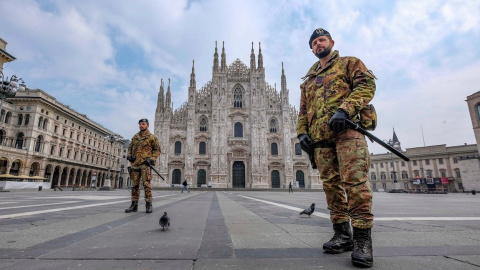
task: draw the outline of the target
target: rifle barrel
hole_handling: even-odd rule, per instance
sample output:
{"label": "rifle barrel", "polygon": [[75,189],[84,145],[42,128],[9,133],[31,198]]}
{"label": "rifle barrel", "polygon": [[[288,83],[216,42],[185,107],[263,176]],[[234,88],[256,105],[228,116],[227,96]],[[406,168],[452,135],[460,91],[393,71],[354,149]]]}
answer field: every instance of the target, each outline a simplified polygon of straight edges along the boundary
{"label": "rifle barrel", "polygon": [[164,177],[162,177],[158,171],[149,163],[147,164],[149,165],[151,169],[155,171],[159,177],[160,177],[165,181]]}
{"label": "rifle barrel", "polygon": [[406,161],[409,161],[410,159],[401,153],[397,150],[381,140],[372,134],[365,130],[357,124],[347,119],[346,120],[347,125],[356,130],[362,134],[368,137],[379,144],[399,157]]}

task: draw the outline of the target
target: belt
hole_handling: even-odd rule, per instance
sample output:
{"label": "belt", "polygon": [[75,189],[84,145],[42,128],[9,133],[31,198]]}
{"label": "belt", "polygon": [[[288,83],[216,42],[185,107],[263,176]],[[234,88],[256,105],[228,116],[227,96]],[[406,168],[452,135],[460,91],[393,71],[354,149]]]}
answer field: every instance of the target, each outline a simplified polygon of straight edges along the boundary
{"label": "belt", "polygon": [[141,172],[141,169],[133,169],[132,167],[131,171],[134,172]]}
{"label": "belt", "polygon": [[314,144],[314,148],[334,148],[336,147],[335,143],[331,143],[323,141],[320,141]]}

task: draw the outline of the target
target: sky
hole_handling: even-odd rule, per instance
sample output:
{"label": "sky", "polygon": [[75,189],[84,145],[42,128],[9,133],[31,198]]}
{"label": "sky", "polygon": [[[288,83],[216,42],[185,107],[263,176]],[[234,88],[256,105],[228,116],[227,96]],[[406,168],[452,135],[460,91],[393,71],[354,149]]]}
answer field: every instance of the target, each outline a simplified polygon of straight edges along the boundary
{"label": "sky", "polygon": [[[378,126],[373,134],[383,140],[392,139],[394,129],[403,149],[442,144],[453,146],[476,143],[466,100],[467,96],[480,91],[480,1],[472,0],[396,0],[330,0],[305,1],[211,0],[134,1],[118,0],[92,1],[0,0],[0,10],[8,10],[0,15],[0,37],[8,42],[6,51],[18,59],[4,65],[4,75],[22,77],[29,88],[40,88],[60,101],[128,140],[138,131],[137,119],[146,117],[153,123],[161,78],[168,83],[170,77],[173,107],[178,108],[186,101],[193,59],[195,63],[197,91],[211,79],[215,42],[225,45],[227,65],[239,59],[249,66],[252,41],[257,56],[259,41],[261,45],[267,82],[280,90],[281,66],[283,61],[289,92],[290,104],[298,109],[301,79],[317,59],[309,48],[308,41],[314,29],[321,27],[329,31],[341,56],[356,56],[378,77],[376,94],[372,102],[377,110]],[[388,152],[377,144],[369,144],[370,152],[377,154]]]}

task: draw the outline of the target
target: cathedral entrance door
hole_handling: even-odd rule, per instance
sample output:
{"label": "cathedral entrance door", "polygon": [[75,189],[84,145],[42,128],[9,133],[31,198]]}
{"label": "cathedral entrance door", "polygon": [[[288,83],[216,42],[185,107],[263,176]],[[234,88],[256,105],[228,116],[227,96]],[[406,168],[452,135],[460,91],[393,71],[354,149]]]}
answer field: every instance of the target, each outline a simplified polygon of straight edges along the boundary
{"label": "cathedral entrance door", "polygon": [[175,169],[172,174],[172,184],[176,184],[180,185],[181,183],[181,171],[179,169]]}
{"label": "cathedral entrance door", "polygon": [[278,170],[273,170],[271,174],[272,180],[271,178],[272,184],[272,188],[280,188],[280,175]]}
{"label": "cathedral entrance door", "polygon": [[301,188],[305,188],[304,174],[303,171],[299,170],[297,171],[296,172],[296,181],[300,182],[299,183],[299,187]]}
{"label": "cathedral entrance door", "polygon": [[201,185],[206,184],[206,171],[204,169],[200,169],[197,174],[197,187],[201,187]]}
{"label": "cathedral entrance door", "polygon": [[241,161],[235,161],[233,165],[232,176],[232,187],[235,188],[245,188],[245,166],[243,162]]}

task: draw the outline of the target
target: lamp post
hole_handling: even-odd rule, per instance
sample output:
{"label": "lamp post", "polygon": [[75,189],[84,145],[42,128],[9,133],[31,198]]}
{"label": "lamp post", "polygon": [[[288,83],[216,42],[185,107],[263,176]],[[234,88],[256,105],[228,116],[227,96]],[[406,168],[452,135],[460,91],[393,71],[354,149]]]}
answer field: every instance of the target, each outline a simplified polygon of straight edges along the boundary
{"label": "lamp post", "polygon": [[108,167],[107,178],[104,183],[100,190],[113,190],[113,188],[111,186],[111,169],[113,162],[112,154],[113,148],[113,143],[119,141],[120,139],[118,136],[114,135],[108,135],[103,138],[107,139],[110,142],[111,146],[109,153],[110,159],[110,166]]}
{"label": "lamp post", "polygon": [[[397,180],[396,174],[395,167],[393,160],[393,154],[394,153],[390,152],[391,158],[391,168],[393,168],[392,172],[391,170],[394,186],[394,190],[400,190],[400,186]],[[389,140],[385,142],[392,147],[394,147],[394,142],[393,140]]]}
{"label": "lamp post", "polygon": [[[16,93],[17,90],[23,91],[25,88],[24,82],[21,77],[19,80],[16,75],[12,75],[9,80],[9,78],[4,76],[3,72],[0,71],[0,92],[1,96],[0,109],[0,113],[3,106],[3,103],[7,95]],[[20,85],[18,85],[18,81],[22,81]]]}

